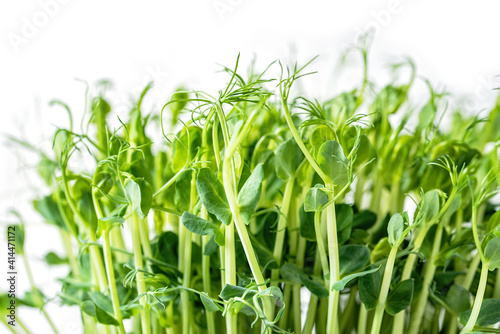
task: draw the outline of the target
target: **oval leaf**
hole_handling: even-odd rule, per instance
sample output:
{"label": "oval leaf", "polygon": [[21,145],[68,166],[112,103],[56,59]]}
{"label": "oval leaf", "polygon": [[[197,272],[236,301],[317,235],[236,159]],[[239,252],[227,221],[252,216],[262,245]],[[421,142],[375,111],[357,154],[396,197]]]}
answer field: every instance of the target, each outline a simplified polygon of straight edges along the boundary
{"label": "oval leaf", "polygon": [[370,257],[370,253],[367,247],[359,245],[344,245],[339,248],[339,260],[340,274],[341,276],[355,272],[363,268],[368,262]]}
{"label": "oval leaf", "polygon": [[260,199],[261,193],[262,183],[264,178],[264,174],[262,164],[258,164],[250,176],[246,181],[238,194],[238,198],[237,200],[240,210],[240,214],[246,224],[248,224],[250,220],[252,215],[255,213],[255,209]]}
{"label": "oval leaf", "polygon": [[202,236],[209,235],[214,235],[214,239],[216,243],[220,246],[224,246],[224,236],[217,225],[214,223],[199,217],[188,212],[184,212],[181,218],[182,222],[186,229],[194,233]]}
{"label": "oval leaf", "polygon": [[395,287],[391,289],[388,296],[385,307],[386,312],[393,316],[405,309],[411,304],[413,297],[414,284],[414,280],[415,279],[412,278],[399,282]]}
{"label": "oval leaf", "polygon": [[342,148],[338,142],[331,140],[322,144],[319,150],[318,154],[317,161],[320,167],[329,179],[329,181],[336,185],[346,185],[349,179],[348,174],[349,168],[348,159],[344,155]]}
{"label": "oval leaf", "polygon": [[201,200],[207,211],[214,215],[222,222],[226,225],[230,224],[232,215],[228,203],[224,189],[220,182],[209,168],[202,168],[198,173],[196,180],[197,189]]}

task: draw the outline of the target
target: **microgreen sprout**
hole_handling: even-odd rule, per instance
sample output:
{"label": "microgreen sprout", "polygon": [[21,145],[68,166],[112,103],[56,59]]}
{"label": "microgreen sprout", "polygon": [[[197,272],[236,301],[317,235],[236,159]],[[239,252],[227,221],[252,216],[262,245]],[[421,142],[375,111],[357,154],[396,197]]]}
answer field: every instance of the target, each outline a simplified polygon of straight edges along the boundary
{"label": "microgreen sprout", "polygon": [[[316,72],[308,71],[315,58],[305,64],[288,67],[277,61],[259,72],[254,62],[245,76],[239,55],[233,67],[221,67],[229,81],[215,94],[178,87],[160,110],[144,111],[152,84],[148,84],[133,102],[127,119],[117,117],[105,93],[112,86],[104,80],[95,89],[86,85],[84,113],[77,131],[70,105],[56,99],[50,104],[67,112],[66,126],[55,130],[51,151],[12,137],[9,141],[41,156],[38,170],[45,185],[43,194],[32,203],[44,221],[56,227],[62,238],[65,256],[51,252],[44,257],[48,265],[68,266],[69,272],[60,279],[61,293],[46,298],[29,273],[31,288],[21,299],[22,307],[39,307],[56,334],[60,330],[46,311],[45,304],[59,302],[80,310],[85,333],[207,334],[269,333],[338,334],[497,333],[500,320],[500,216],[498,212],[499,170],[500,97],[487,115],[474,116],[452,109],[451,96],[424,79],[427,99],[413,102],[413,92],[419,81],[413,62],[408,58],[391,66],[393,80],[381,86],[370,79],[367,44],[347,51],[361,56],[363,74],[359,84],[330,97],[299,95],[296,82]],[[20,237],[35,238],[29,224],[18,224]],[[21,238],[15,246],[29,267]],[[452,117],[451,128],[442,127],[444,115]],[[87,155],[93,167],[77,167]],[[17,323],[28,332],[24,319]],[[279,78],[272,78],[273,71],[280,73]],[[8,299],[2,293],[0,303]]]}

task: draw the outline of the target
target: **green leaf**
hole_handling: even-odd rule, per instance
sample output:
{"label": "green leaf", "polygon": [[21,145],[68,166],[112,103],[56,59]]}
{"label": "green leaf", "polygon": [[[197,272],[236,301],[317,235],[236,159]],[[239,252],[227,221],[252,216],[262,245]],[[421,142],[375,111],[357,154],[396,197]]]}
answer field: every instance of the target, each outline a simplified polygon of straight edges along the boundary
{"label": "green leaf", "polygon": [[112,175],[109,173],[104,171],[100,171],[96,176],[96,197],[99,198],[106,194],[108,194],[111,189],[112,189],[114,182]]}
{"label": "green leaf", "polygon": [[124,186],[124,190],[127,200],[131,207],[132,211],[136,213],[139,217],[144,218],[143,212],[141,210],[141,190],[139,184],[132,179],[133,178],[129,178],[125,181]]}
{"label": "green leaf", "polygon": [[316,241],[316,237],[314,225],[314,213],[312,212],[306,212],[304,209],[304,205],[301,205],[300,209],[299,210],[300,228],[300,232],[301,236],[310,241]]}
{"label": "green leaf", "polygon": [[281,275],[283,279],[291,281],[295,283],[300,283],[304,285],[310,292],[314,294],[320,298],[326,298],[329,294],[327,290],[322,283],[311,280],[308,275],[307,275],[296,265],[292,263],[285,263],[280,270]]}
{"label": "green leaf", "polygon": [[117,320],[109,314],[97,306],[96,305],[93,301],[88,300],[83,302],[80,306],[83,311],[89,315],[96,318],[99,323],[107,325],[111,325],[118,326],[119,324]]}
{"label": "green leaf", "polygon": [[224,309],[222,306],[217,303],[216,303],[208,296],[206,292],[202,292],[200,295],[200,298],[204,306],[208,312],[214,312],[221,311],[221,313]]}
{"label": "green leaf", "polygon": [[500,268],[500,237],[495,237],[488,242],[485,249],[484,254],[485,257],[488,262],[489,270],[493,270],[499,268]]}
{"label": "green leaf", "polygon": [[300,164],[304,158],[304,156],[299,146],[298,146],[293,138],[290,138],[279,146],[276,153],[275,161],[276,173],[281,180],[287,181],[294,176]]}
{"label": "green leaf", "polygon": [[497,211],[492,215],[488,221],[486,230],[487,232],[491,232],[495,230],[498,230],[498,228],[500,225],[500,211]]}
{"label": "green leaf", "polygon": [[172,158],[172,168],[175,173],[188,164],[195,156],[202,142],[201,138],[202,130],[197,126],[185,126],[177,135],[173,145]]}
{"label": "green leaf", "polygon": [[359,245],[344,245],[339,248],[339,262],[340,274],[341,276],[355,272],[363,268],[368,262],[370,257],[370,253],[367,247]]}
{"label": "green leaf", "polygon": [[172,103],[168,104],[172,114],[171,122],[174,127],[177,123],[180,112],[184,109],[187,104],[189,98],[189,94],[181,87],[180,86],[172,96],[171,99]]}
{"label": "green leaf", "polygon": [[262,164],[258,164],[239,192],[237,200],[240,210],[240,214],[246,224],[250,223],[251,216],[255,213],[255,209],[260,199],[261,193],[262,183],[264,178],[264,174]]}
{"label": "green leaf", "polygon": [[42,198],[38,200],[33,201],[33,205],[36,211],[41,214],[44,219],[48,222],[66,230],[66,226],[63,220],[56,202],[55,202],[51,195]]}
{"label": "green leaf", "polygon": [[209,168],[201,168],[197,175],[196,182],[197,189],[201,200],[207,211],[214,215],[222,222],[226,225],[230,224],[232,215],[226,196],[223,186],[213,173]]}
{"label": "green leaf", "polygon": [[139,215],[142,219],[147,216],[152,206],[153,196],[153,191],[151,185],[143,178],[136,178],[136,180],[135,180],[139,186],[140,190],[141,201],[140,202],[140,210],[143,216]]}
{"label": "green leaf", "polygon": [[366,310],[371,310],[375,308],[377,304],[378,299],[380,292],[381,282],[381,278],[380,271],[378,270],[372,273],[362,276],[358,279],[359,295],[361,300],[365,306]]}
{"label": "green leaf", "polygon": [[323,207],[329,200],[328,194],[323,190],[321,185],[318,185],[309,189],[306,194],[304,202],[304,208],[305,212],[315,212],[320,211]]}
{"label": "green leaf", "polygon": [[463,287],[459,285],[453,284],[450,288],[447,293],[445,299],[446,303],[451,311],[457,316],[461,313],[471,308],[470,301],[470,294],[468,290]]}
{"label": "green leaf", "polygon": [[327,141],[333,140],[335,137],[333,130],[328,126],[326,125],[320,125],[316,127],[315,127],[313,131],[311,133],[309,137],[309,141],[312,147],[317,151],[320,149],[321,145]]}
{"label": "green leaf", "polygon": [[186,229],[194,233],[202,236],[209,235],[213,235],[215,239],[214,239],[216,243],[220,246],[224,246],[224,235],[220,230],[218,225],[214,223],[199,217],[188,212],[184,212],[181,218],[182,222]]}
{"label": "green leaf", "polygon": [[331,182],[335,185],[345,185],[349,180],[349,162],[347,158],[343,154],[342,148],[338,142],[332,140],[324,143],[321,146],[318,153],[317,161],[319,165],[322,170],[327,176],[329,178],[329,182]]}
{"label": "green leaf", "polygon": [[375,224],[377,219],[377,215],[374,212],[366,210],[362,210],[364,211],[360,211],[353,215],[353,219],[352,228],[363,229],[365,230],[369,228]]}
{"label": "green leaf", "polygon": [[191,184],[193,176],[192,170],[186,170],[182,172],[175,182],[174,199],[175,208],[181,212],[188,211],[190,207],[191,195]]}
{"label": "green leaf", "polygon": [[244,294],[246,299],[251,298],[257,293],[257,291],[244,288],[245,287],[235,286],[230,284],[226,284],[219,295],[223,300],[227,301],[232,298],[237,297],[243,297]]}
{"label": "green leaf", "polygon": [[340,280],[333,283],[332,288],[332,290],[336,290],[339,291],[344,289],[347,283],[356,278],[358,278],[375,272],[379,270],[380,268],[381,267],[377,267],[369,270],[351,274],[346,276]]}
{"label": "green leaf", "polygon": [[388,241],[391,246],[399,245],[400,244],[402,240],[400,240],[402,236],[404,228],[405,228],[404,223],[403,216],[399,213],[397,213],[392,216],[390,220],[387,228],[388,236]]}
{"label": "green leaf", "polygon": [[338,244],[342,244],[350,239],[353,221],[353,210],[351,206],[346,204],[336,204],[335,207],[336,218],[337,228],[337,234]]}
{"label": "green leaf", "polygon": [[420,210],[424,211],[424,216],[425,222],[429,222],[431,220],[435,217],[436,217],[439,212],[440,208],[440,197],[438,191],[434,190],[430,190],[425,193],[422,200]]}
{"label": "green leaf", "polygon": [[50,252],[45,255],[44,260],[48,265],[59,265],[68,264],[68,259],[66,258],[61,258],[60,256],[53,252]]}
{"label": "green leaf", "polygon": [[112,216],[110,217],[103,217],[98,220],[98,229],[96,235],[98,239],[99,239],[106,230],[110,231],[113,227],[120,225],[122,225],[125,221],[123,217],[119,216]]}
{"label": "green leaf", "polygon": [[96,306],[108,313],[113,314],[113,308],[111,299],[103,294],[103,293],[96,291],[92,292],[91,292],[89,296]]}
{"label": "green leaf", "polygon": [[413,297],[414,284],[414,280],[415,279],[411,278],[400,282],[389,292],[385,307],[386,312],[393,316],[405,309],[411,304]]}
{"label": "green leaf", "polygon": [[[487,326],[495,324],[500,322],[500,299],[490,298],[492,299],[487,299],[483,300],[479,314],[475,326]],[[460,324],[465,325],[469,319],[471,313],[471,309],[467,310],[467,311],[460,313]]]}

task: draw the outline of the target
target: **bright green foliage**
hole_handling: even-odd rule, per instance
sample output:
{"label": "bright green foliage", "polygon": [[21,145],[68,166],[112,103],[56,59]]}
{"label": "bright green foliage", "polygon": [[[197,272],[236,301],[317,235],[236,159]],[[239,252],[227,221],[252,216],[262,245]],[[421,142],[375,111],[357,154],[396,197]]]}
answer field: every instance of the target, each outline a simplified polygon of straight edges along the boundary
{"label": "bright green foliage", "polygon": [[[348,54],[361,56],[364,72],[359,84],[330,96],[299,96],[295,81],[309,74],[307,65],[287,68],[276,62],[260,73],[254,63],[247,74],[241,69],[239,56],[234,68],[222,67],[228,81],[223,87],[209,88],[214,94],[177,88],[162,108],[144,109],[144,103],[153,87],[150,83],[134,98],[128,115],[116,115],[106,91],[111,85],[105,80],[88,89],[88,106],[80,121],[73,123],[71,107],[58,100],[50,104],[67,112],[71,123],[57,129],[49,146],[41,148],[11,136],[10,141],[40,156],[35,169],[42,181],[32,202],[39,219],[59,233],[64,249],[39,255],[29,241],[40,237],[18,214],[15,218],[16,236],[9,241],[21,261],[39,258],[61,270],[59,295],[44,295],[38,288],[40,273],[26,275],[32,288],[18,298],[20,308],[37,307],[57,333],[63,329],[49,317],[47,303],[76,308],[81,314],[85,333],[113,333],[176,334],[301,333],[350,334],[487,333],[497,329],[488,326],[500,322],[500,216],[496,194],[500,186],[499,99],[490,110],[458,110],[452,94],[437,90],[429,81],[421,81],[410,59],[392,65],[391,82],[379,82],[368,71],[368,54],[365,48],[353,48]],[[415,83],[427,83],[425,92],[416,95]],[[1,293],[0,304],[5,305],[6,295]]]}
{"label": "bright green foliage", "polygon": [[398,283],[391,289],[386,302],[385,308],[386,312],[393,316],[407,308],[411,304],[413,297],[414,283],[414,279],[408,279]]}

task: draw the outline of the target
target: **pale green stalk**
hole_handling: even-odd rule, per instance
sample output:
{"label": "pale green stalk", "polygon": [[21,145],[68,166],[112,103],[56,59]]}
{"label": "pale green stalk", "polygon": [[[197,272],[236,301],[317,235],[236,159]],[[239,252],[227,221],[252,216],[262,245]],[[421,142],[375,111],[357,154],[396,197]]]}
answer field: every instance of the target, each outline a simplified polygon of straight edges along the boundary
{"label": "pale green stalk", "polygon": [[436,229],[436,232],[434,236],[434,241],[430,258],[427,261],[424,266],[423,273],[424,271],[424,276],[422,284],[422,289],[415,305],[415,309],[412,313],[411,318],[411,325],[409,329],[409,334],[417,334],[419,331],[425,309],[427,305],[428,300],[429,288],[435,273],[436,267],[434,263],[437,258],[439,254],[441,242],[444,226],[444,221],[440,221]]}
{"label": "pale green stalk", "polygon": [[[422,223],[423,225],[418,233],[414,243],[413,249],[418,251],[422,245],[427,234],[431,226],[437,221],[444,215],[451,205],[457,194],[456,188],[454,187],[450,194],[450,195],[436,217],[434,217],[431,221]],[[408,255],[403,271],[401,278],[401,281],[411,278],[411,275],[417,259],[417,255],[413,253]],[[405,310],[395,315],[393,322],[392,334],[402,334],[405,326]]]}
{"label": "pale green stalk", "polygon": [[[327,217],[327,234],[328,240],[329,262],[330,279],[328,283],[329,296],[328,303],[328,309],[327,332],[329,334],[339,333],[338,314],[340,291],[336,290],[332,291],[332,287],[330,286],[330,282],[335,282],[340,280],[339,269],[339,257],[338,248],[339,248],[337,236],[337,228],[335,208],[335,203],[331,203],[326,209]],[[333,183],[326,186],[333,192],[334,188]]]}
{"label": "pale green stalk", "polygon": [[[235,191],[234,172],[232,166],[232,158],[237,148],[249,131],[255,118],[260,110],[260,108],[256,108],[240,131],[237,138],[233,139],[226,151],[223,163],[223,183],[227,199],[229,203],[235,226],[239,236],[254,278],[258,287],[259,291],[263,291],[267,288],[266,283],[259,265],[248,234],[247,228],[240,214],[240,210],[236,200],[237,196]],[[264,300],[264,313],[268,319],[273,319],[269,316],[272,314],[272,306],[269,300]],[[231,228],[231,223],[226,229],[226,236],[228,233],[228,228]],[[221,114],[218,118],[222,119]],[[226,252],[226,257],[228,256],[228,252]],[[226,272],[228,269],[226,266]]]}
{"label": "pale green stalk", "polygon": [[[35,285],[30,266],[25,253],[24,252],[21,256],[23,260],[25,267],[27,276],[33,292],[39,300],[41,302],[43,302],[41,295],[38,289]],[[45,311],[44,306],[41,306],[41,311],[44,316],[49,324],[52,330],[55,334],[59,333],[58,332],[52,320],[49,316],[47,312]]]}
{"label": "pale green stalk", "polygon": [[[274,247],[273,256],[278,262],[278,266],[281,266],[281,262],[284,246],[285,233],[287,229],[287,222],[289,219],[289,213],[290,203],[292,199],[295,178],[291,177],[286,183],[285,190],[283,196],[283,200],[281,208],[281,213],[279,217],[277,228],[276,237]],[[280,273],[280,269],[278,268],[272,270],[271,275],[272,285],[277,285],[278,283]]]}
{"label": "pale green stalk", "polygon": [[113,307],[114,315],[119,325],[118,330],[120,334],[124,334],[126,333],[124,328],[117,289],[114,271],[112,263],[111,249],[110,238],[110,233],[107,228],[104,232],[104,255],[106,267],[107,274],[109,279],[109,286]]}
{"label": "pale green stalk", "polygon": [[363,304],[362,305],[361,303],[358,317],[358,321],[357,334],[366,334],[367,329],[368,313],[368,312]]}
{"label": "pale green stalk", "polygon": [[[143,263],[141,244],[140,235],[140,223],[139,218],[136,213],[133,213],[132,226],[133,247],[134,257],[134,264],[135,268],[144,268]],[[141,322],[142,334],[150,334],[150,320],[149,307],[147,303],[146,296],[141,298],[140,303],[144,309],[140,311]],[[140,271],[136,273],[137,286],[137,290],[139,295],[148,293],[147,291],[144,279],[144,274]]]}
{"label": "pale green stalk", "polygon": [[321,230],[321,212],[314,212],[314,225],[316,237],[317,244],[317,248],[323,273],[323,277],[325,278],[325,285],[328,287],[329,285],[329,280],[326,279],[327,275],[330,273],[328,259],[326,251],[326,247],[324,242],[324,238],[323,234]]}
{"label": "pale green stalk", "polygon": [[487,283],[488,271],[489,270],[487,261],[485,264],[483,261],[480,278],[479,284],[474,302],[470,316],[465,326],[460,333],[463,334],[468,333],[472,331],[474,327],[479,314],[485,291]]}
{"label": "pale green stalk", "polygon": [[[311,334],[315,323],[318,304],[319,298],[315,294],[311,294],[305,323],[301,334]],[[316,250],[314,265],[313,270],[314,275],[319,275],[322,271],[319,259],[319,252],[320,251]]]}
{"label": "pale green stalk", "polygon": [[388,295],[393,273],[394,264],[399,246],[399,243],[391,248],[386,264],[383,278],[380,292],[376,307],[371,330],[371,334],[379,334],[382,323],[383,318],[385,311],[385,306]]}
{"label": "pale green stalk", "polygon": [[[125,331],[123,323],[122,316],[120,308],[120,304],[117,291],[117,286],[114,273],[112,254],[111,250],[110,235],[110,229],[105,227],[104,234],[104,256],[105,266],[109,284],[109,288],[113,307],[114,315],[119,325],[118,329],[120,334],[125,334]],[[96,197],[96,193],[97,189],[92,191],[92,197],[98,220],[103,217],[102,211],[98,201]],[[94,183],[96,181],[94,176]]]}

